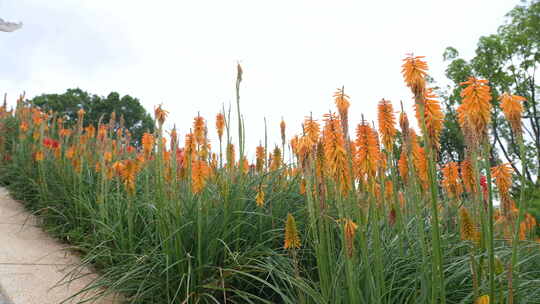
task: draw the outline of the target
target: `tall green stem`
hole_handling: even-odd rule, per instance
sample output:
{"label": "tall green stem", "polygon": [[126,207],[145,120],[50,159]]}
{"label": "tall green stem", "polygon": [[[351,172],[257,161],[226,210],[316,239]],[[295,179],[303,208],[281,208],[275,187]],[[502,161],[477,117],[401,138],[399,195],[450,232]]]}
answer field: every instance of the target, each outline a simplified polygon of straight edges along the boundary
{"label": "tall green stem", "polygon": [[[526,182],[525,177],[526,163],[525,152],[525,148],[522,134],[518,134],[517,138],[520,151],[520,156],[522,168],[522,173],[520,179],[521,184],[520,187],[519,209],[518,218],[514,225],[514,232],[512,244],[512,253],[510,271],[509,275],[511,279],[508,281],[512,283],[510,290],[514,290],[513,286],[518,287],[519,276],[514,277],[514,272],[519,269],[518,263],[519,255],[518,248],[519,250],[519,236],[520,224],[524,216],[527,209],[527,203],[524,198],[525,192],[525,184]],[[514,303],[513,294],[509,294],[508,303]],[[515,303],[519,303],[519,293],[517,293],[515,299]]]}
{"label": "tall green stem", "polygon": [[423,137],[428,158],[428,174],[430,194],[431,204],[431,215],[432,235],[435,273],[434,274],[436,288],[434,288],[433,293],[436,297],[438,288],[440,301],[442,304],[446,303],[445,287],[444,282],[444,275],[439,225],[438,206],[437,202],[438,190],[436,182],[436,173],[434,163],[434,158],[432,146],[432,143],[428,134],[425,120],[424,105],[423,100],[418,100],[418,97],[415,103],[419,106],[420,112],[422,129],[423,133]]}
{"label": "tall green stem", "polygon": [[493,235],[494,231],[493,212],[493,204],[491,186],[491,171],[489,158],[490,152],[489,154],[490,148],[489,144],[486,139],[484,142],[484,159],[486,171],[486,181],[489,195],[488,200],[488,217],[487,221],[488,227],[488,238],[487,243],[488,243],[489,267],[490,299],[495,300],[495,270],[494,247],[494,240]]}

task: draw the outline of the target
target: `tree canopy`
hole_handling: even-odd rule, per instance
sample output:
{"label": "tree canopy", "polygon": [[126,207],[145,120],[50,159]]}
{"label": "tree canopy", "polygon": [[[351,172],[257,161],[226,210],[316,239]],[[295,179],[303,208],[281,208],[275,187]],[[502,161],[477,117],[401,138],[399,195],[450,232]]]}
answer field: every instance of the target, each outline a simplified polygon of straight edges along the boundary
{"label": "tree canopy", "polygon": [[141,104],[138,99],[127,95],[121,97],[117,92],[112,92],[105,97],[88,93],[78,88],[76,89],[68,89],[64,94],[45,94],[37,96],[29,101],[39,107],[46,111],[53,111],[63,117],[67,125],[73,124],[76,120],[78,111],[82,109],[86,112],[84,124],[97,126],[99,122],[108,123],[113,112],[122,121],[123,125],[132,135],[132,140],[134,144],[138,143],[144,132],[153,132],[154,128],[154,121],[150,115]]}
{"label": "tree canopy", "polygon": [[[460,83],[466,80],[470,76],[489,80],[492,91],[492,117],[490,129],[490,142],[494,148],[492,157],[493,161],[509,162],[517,175],[525,174],[528,181],[537,183],[538,169],[540,165],[540,115],[538,105],[538,96],[539,86],[536,74],[540,61],[540,1],[533,1],[516,7],[507,14],[506,22],[500,26],[495,34],[484,36],[479,39],[474,57],[469,60],[461,58],[457,49],[449,46],[444,53],[444,60],[449,62],[445,75],[452,81],[445,96],[445,104],[446,112],[444,133],[442,139],[441,160],[463,160],[463,135],[458,131],[455,107],[461,102],[460,92],[461,88]],[[503,117],[499,104],[499,97],[505,92],[525,97],[523,123],[527,153],[526,159],[520,159],[518,146],[508,123]],[[521,172],[519,164],[522,161],[529,163],[525,172]]]}

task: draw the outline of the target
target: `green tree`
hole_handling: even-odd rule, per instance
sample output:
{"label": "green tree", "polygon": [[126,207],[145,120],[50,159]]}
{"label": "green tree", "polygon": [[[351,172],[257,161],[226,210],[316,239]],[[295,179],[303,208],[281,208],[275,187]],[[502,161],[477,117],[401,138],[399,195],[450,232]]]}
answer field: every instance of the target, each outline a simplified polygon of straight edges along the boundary
{"label": "green tree", "polygon": [[33,98],[29,101],[46,111],[54,111],[64,118],[67,125],[72,125],[76,120],[78,110],[83,109],[86,113],[84,122],[85,126],[90,124],[97,126],[99,122],[108,123],[114,111],[117,118],[121,118],[123,125],[132,135],[132,142],[137,145],[144,132],[153,132],[154,128],[154,121],[150,115],[140,103],[139,100],[128,95],[121,97],[117,92],[112,92],[106,97],[90,94],[78,88],[76,89],[68,89],[64,94],[44,94]]}
{"label": "green tree", "polygon": [[[497,33],[479,38],[474,58],[467,60],[459,57],[459,51],[449,46],[444,53],[444,59],[449,62],[445,75],[453,82],[444,96],[444,101],[447,114],[445,120],[446,131],[442,138],[442,147],[441,152],[445,157],[456,156],[460,161],[463,157],[463,136],[458,130],[455,110],[461,99],[459,95],[461,90],[459,83],[472,76],[489,80],[492,91],[493,99],[492,120],[490,128],[490,142],[497,150],[493,149],[493,160],[499,159],[511,163],[517,175],[525,174],[526,178],[529,182],[538,182],[538,169],[540,165],[540,117],[537,93],[540,87],[536,78],[536,74],[540,61],[540,1],[532,1],[515,7],[508,13],[506,22],[498,28]],[[526,159],[520,159],[518,146],[508,123],[504,118],[499,107],[499,96],[505,92],[526,97],[523,120],[527,153]],[[519,168],[521,160],[531,164],[523,173]]]}

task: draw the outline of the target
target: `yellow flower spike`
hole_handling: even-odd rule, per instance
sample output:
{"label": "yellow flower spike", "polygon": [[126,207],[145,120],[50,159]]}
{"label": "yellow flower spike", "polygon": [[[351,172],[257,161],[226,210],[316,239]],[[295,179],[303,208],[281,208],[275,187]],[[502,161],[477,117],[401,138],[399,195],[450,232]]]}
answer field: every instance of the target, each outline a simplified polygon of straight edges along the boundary
{"label": "yellow flower spike", "polygon": [[256,202],[257,206],[262,207],[264,206],[265,202],[265,196],[264,191],[263,191],[261,186],[259,186],[256,197]]}
{"label": "yellow flower spike", "polygon": [[490,299],[489,295],[484,295],[480,297],[476,300],[475,304],[490,304]]}
{"label": "yellow flower spike", "polygon": [[229,143],[227,147],[227,152],[226,156],[227,162],[227,167],[229,168],[233,168],[235,164],[235,148],[233,144],[231,143]]}
{"label": "yellow flower spike", "polygon": [[475,241],[478,239],[478,235],[476,229],[468,211],[465,207],[461,207],[459,211],[460,219],[460,232],[462,240]]}
{"label": "yellow flower spike", "polygon": [[301,244],[295,220],[292,214],[288,212],[285,228],[285,232],[284,249],[295,249],[300,248]]}
{"label": "yellow flower spike", "polygon": [[270,166],[270,170],[272,171],[277,170],[281,167],[282,163],[282,156],[281,151],[277,145],[274,149],[272,156],[272,160]]}
{"label": "yellow flower spike", "polygon": [[44,153],[41,151],[37,151],[36,153],[35,151],[34,157],[35,161],[43,161],[44,157]]}

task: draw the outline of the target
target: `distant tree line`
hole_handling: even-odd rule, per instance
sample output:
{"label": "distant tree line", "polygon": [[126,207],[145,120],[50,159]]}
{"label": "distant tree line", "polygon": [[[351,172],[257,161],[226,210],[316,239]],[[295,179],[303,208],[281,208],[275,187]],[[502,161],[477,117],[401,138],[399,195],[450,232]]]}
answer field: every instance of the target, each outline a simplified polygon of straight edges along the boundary
{"label": "distant tree line", "polygon": [[142,105],[138,99],[127,95],[121,97],[117,92],[112,92],[105,97],[89,93],[78,88],[75,89],[68,89],[64,94],[43,94],[30,99],[29,102],[39,107],[45,111],[52,111],[64,118],[64,121],[67,126],[74,124],[77,117],[77,112],[82,108],[85,112],[84,124],[97,126],[99,122],[108,124],[114,111],[118,123],[122,122],[123,126],[131,133],[132,143],[137,146],[144,132],[154,132],[154,120]]}

